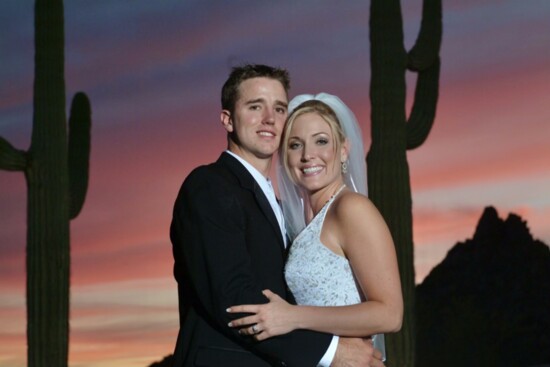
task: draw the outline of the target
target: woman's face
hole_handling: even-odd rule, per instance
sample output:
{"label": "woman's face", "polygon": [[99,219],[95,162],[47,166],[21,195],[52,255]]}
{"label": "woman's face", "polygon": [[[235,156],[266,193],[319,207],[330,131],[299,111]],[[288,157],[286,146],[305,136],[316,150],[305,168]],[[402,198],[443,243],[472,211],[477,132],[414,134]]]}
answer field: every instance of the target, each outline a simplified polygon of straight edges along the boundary
{"label": "woman's face", "polygon": [[333,184],[341,185],[342,181],[341,170],[341,162],[345,160],[343,148],[343,144],[340,144],[339,152],[335,150],[335,138],[329,125],[317,112],[309,112],[297,117],[289,133],[287,151],[288,167],[293,181],[299,186],[310,192],[314,192]]}

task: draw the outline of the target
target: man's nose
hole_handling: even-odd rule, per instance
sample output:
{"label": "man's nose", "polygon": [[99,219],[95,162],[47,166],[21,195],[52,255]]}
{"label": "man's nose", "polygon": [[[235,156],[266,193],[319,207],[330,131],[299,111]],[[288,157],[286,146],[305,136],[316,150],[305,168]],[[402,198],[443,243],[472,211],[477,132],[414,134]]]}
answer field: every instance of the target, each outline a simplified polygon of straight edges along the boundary
{"label": "man's nose", "polygon": [[274,113],[274,111],[270,109],[265,109],[263,120],[264,123],[269,124],[274,124],[275,120]]}

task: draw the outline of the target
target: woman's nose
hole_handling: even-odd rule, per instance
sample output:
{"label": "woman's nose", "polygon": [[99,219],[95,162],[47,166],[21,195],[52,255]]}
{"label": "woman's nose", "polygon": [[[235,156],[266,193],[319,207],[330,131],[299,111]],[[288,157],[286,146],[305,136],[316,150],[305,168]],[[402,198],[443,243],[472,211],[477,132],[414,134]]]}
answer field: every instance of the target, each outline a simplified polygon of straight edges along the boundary
{"label": "woman's nose", "polygon": [[308,161],[312,158],[311,151],[305,144],[304,147],[302,151],[301,161],[304,162]]}

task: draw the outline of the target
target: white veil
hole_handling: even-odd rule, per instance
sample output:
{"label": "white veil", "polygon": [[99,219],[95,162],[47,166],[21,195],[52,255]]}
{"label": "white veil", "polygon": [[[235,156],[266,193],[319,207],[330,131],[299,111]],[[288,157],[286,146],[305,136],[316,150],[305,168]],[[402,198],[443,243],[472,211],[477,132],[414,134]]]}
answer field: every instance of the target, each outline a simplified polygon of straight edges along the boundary
{"label": "white veil", "polygon": [[[366,166],[362,135],[361,131],[354,114],[338,97],[325,93],[321,93],[316,95],[307,94],[299,95],[292,99],[289,104],[289,115],[301,104],[306,101],[313,100],[317,100],[329,106],[335,113],[340,123],[344,133],[350,144],[350,152],[348,158],[347,172],[343,175],[344,181],[348,188],[367,196],[367,187]],[[277,174],[278,186],[282,202],[282,206],[285,219],[287,233],[292,241],[306,226],[304,216],[306,208],[303,207],[308,201],[304,200],[305,194],[295,185],[287,174],[282,163],[284,157],[278,157]]]}

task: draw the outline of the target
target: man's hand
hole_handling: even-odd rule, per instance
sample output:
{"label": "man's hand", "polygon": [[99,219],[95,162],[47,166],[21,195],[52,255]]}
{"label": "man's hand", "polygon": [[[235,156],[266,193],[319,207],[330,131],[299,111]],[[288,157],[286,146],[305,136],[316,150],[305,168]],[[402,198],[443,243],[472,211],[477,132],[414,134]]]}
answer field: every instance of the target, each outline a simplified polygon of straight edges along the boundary
{"label": "man's hand", "polygon": [[339,340],[337,349],[331,367],[383,367],[384,365],[382,361],[382,353],[373,347],[372,343],[372,339],[348,338],[340,337]]}

